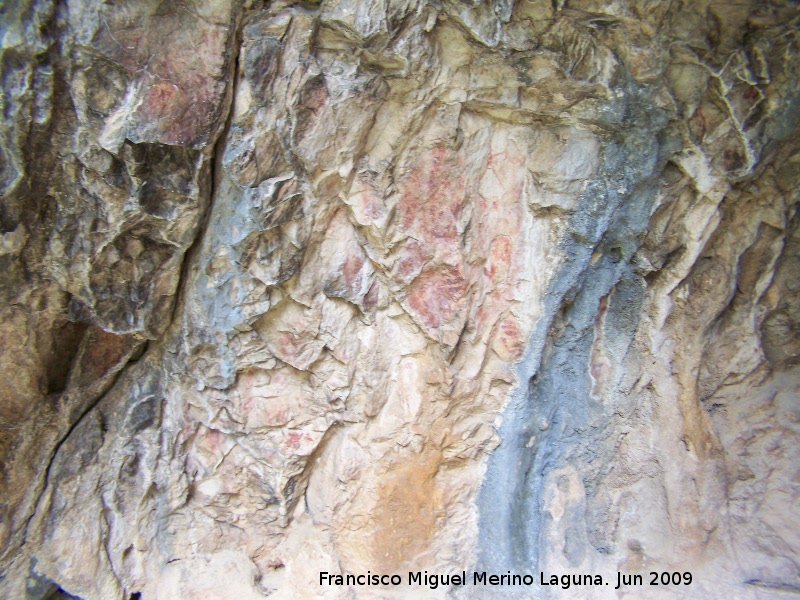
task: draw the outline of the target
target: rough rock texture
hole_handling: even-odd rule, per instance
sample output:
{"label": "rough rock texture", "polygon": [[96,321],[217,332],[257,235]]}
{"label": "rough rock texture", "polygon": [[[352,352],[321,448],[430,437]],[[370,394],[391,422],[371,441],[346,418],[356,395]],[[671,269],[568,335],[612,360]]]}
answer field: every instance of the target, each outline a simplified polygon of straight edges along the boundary
{"label": "rough rock texture", "polygon": [[[800,591],[800,7],[791,1],[473,0],[176,1],[12,0],[1,5],[0,276],[0,597],[42,600],[54,593],[91,600],[205,598],[486,598],[781,598]],[[457,573],[463,569],[505,573],[600,574],[613,584],[599,588],[320,587],[318,573]],[[692,586],[614,588],[616,572],[692,571]]]}

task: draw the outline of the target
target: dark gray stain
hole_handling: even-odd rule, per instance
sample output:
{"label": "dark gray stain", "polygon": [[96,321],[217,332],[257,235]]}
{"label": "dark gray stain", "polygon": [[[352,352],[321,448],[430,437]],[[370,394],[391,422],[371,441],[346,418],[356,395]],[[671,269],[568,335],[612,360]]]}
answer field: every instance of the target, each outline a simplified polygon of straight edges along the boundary
{"label": "dark gray stain", "polygon": [[[537,574],[541,550],[543,483],[551,471],[569,464],[577,466],[589,496],[604,468],[601,458],[613,418],[599,401],[592,399],[589,366],[596,319],[602,298],[608,297],[605,319],[609,345],[617,352],[627,352],[636,329],[645,285],[631,261],[644,236],[656,196],[655,181],[669,157],[672,141],[666,130],[668,117],[652,107],[647,90],[627,84],[622,88],[622,100],[608,107],[609,123],[618,132],[605,138],[600,172],[587,187],[570,219],[560,252],[566,258],[546,293],[544,314],[535,327],[525,356],[518,366],[519,389],[506,407],[499,433],[503,442],[490,458],[478,502],[480,514],[479,569],[500,573],[511,571]],[[567,561],[577,564],[582,560],[590,541],[581,527],[568,528],[565,550]],[[607,552],[610,542],[588,534],[597,551]],[[566,515],[570,521],[585,521],[585,514]],[[601,257],[591,262],[596,251]]]}

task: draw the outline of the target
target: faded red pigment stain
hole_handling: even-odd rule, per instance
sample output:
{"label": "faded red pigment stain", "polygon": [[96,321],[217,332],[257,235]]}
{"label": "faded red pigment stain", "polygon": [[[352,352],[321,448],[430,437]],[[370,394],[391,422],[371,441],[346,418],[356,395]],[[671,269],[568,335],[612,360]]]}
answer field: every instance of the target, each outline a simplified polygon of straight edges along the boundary
{"label": "faded red pigment stain", "polygon": [[364,268],[366,262],[361,250],[355,243],[348,248],[344,263],[341,268],[344,286],[345,297],[353,301],[357,301],[362,293],[367,282],[365,280],[368,274]]}
{"label": "faded red pigment stain", "polygon": [[493,347],[500,358],[505,361],[512,362],[521,359],[524,353],[525,342],[516,319],[512,317],[507,317],[500,322],[495,337]]}
{"label": "faded red pigment stain", "polygon": [[321,437],[320,433],[301,430],[288,430],[283,433],[283,447],[284,454],[288,456],[295,455],[306,456],[311,454],[316,447]]}
{"label": "faded red pigment stain", "polygon": [[491,172],[502,187],[501,193],[490,199],[480,197],[477,203],[474,217],[477,251],[483,250],[489,259],[484,274],[495,284],[513,286],[518,279],[519,267],[518,263],[520,249],[515,242],[521,238],[521,225],[524,219],[522,203],[523,178],[520,174],[524,172],[522,159],[515,153],[505,151],[489,157],[487,171]]}
{"label": "faded red pigment stain", "polygon": [[524,159],[517,153],[506,150],[501,152],[497,152],[490,155],[487,160],[487,170],[492,170],[498,176],[506,176],[517,171],[524,166]]}
{"label": "faded red pigment stain", "polygon": [[373,221],[377,221],[385,216],[386,211],[385,206],[383,201],[379,199],[377,195],[369,192],[365,192],[364,197],[363,208],[365,215],[369,217]]}
{"label": "faded red pigment stain", "polygon": [[398,208],[402,227],[407,231],[413,231],[421,235],[420,241],[424,244],[439,243],[457,240],[457,221],[462,209],[465,195],[466,181],[463,171],[465,161],[463,156],[448,156],[446,148],[440,146],[433,149],[419,161],[402,184]]}
{"label": "faded red pigment stain", "polygon": [[387,204],[384,198],[376,192],[370,179],[362,174],[361,178],[356,181],[347,202],[352,206],[354,214],[360,224],[374,227],[381,228],[381,222],[387,217],[388,209]]}
{"label": "faded red pigment stain", "polygon": [[366,312],[371,312],[376,308],[378,301],[380,297],[380,289],[379,285],[376,280],[369,289],[363,300],[362,304],[363,308]]}
{"label": "faded red pigment stain", "polygon": [[246,431],[261,430],[266,437],[260,447],[260,451],[266,462],[275,467],[281,467],[289,460],[299,456],[308,456],[315,450],[324,432],[307,428],[309,420],[313,418],[314,409],[296,389],[290,389],[292,377],[284,377],[281,372],[273,372],[268,379],[260,378],[252,389],[243,384],[239,391],[237,407],[244,422]]}
{"label": "faded red pigment stain", "polygon": [[227,27],[206,22],[201,19],[178,19],[171,15],[150,16],[147,27],[137,27],[111,19],[99,31],[93,43],[100,52],[135,75],[139,80],[130,83],[139,87],[137,107],[130,117],[129,128],[134,132],[139,132],[148,141],[157,141],[170,144],[195,145],[206,142],[222,101],[225,89],[224,75],[228,41],[231,32]]}
{"label": "faded red pigment stain", "polygon": [[225,440],[225,435],[216,429],[207,429],[205,432],[197,437],[195,443],[196,447],[200,450],[208,453],[214,456],[222,454],[221,453],[222,446]]}
{"label": "faded red pigment stain", "polygon": [[422,322],[427,329],[435,329],[446,323],[453,321],[456,317],[466,291],[466,282],[458,269],[450,266],[444,266],[437,269],[432,268],[424,271],[410,285],[406,302]]}
{"label": "faded red pigment stain", "polygon": [[311,82],[303,91],[301,95],[300,101],[303,106],[311,111],[318,116],[320,111],[327,101],[329,96],[323,80],[317,79]]}
{"label": "faded red pigment stain", "polygon": [[411,280],[404,303],[423,327],[430,331],[452,322],[464,312],[467,283],[464,276],[458,224],[466,197],[467,178],[464,172],[466,162],[464,156],[449,152],[445,147],[439,146],[431,150],[421,158],[401,184],[398,205],[399,222],[403,231],[415,239],[399,251],[393,274],[403,283]]}
{"label": "faded red pigment stain", "polygon": [[199,135],[202,135],[209,126],[215,110],[215,104],[207,99],[209,95],[206,82],[196,75],[181,78],[180,85],[167,81],[162,81],[150,86],[146,93],[142,105],[136,112],[137,119],[156,124],[160,132],[160,137],[163,142],[177,144],[193,144]]}
{"label": "faded red pigment stain", "polygon": [[433,252],[425,247],[417,241],[413,240],[405,245],[394,266],[393,275],[399,282],[407,284],[420,274],[424,265],[433,258]]}
{"label": "faded red pigment stain", "polygon": [[520,278],[523,246],[526,242],[522,228],[526,218],[523,196],[524,180],[524,161],[516,146],[510,143],[504,151],[494,153],[487,159],[487,170],[482,176],[487,179],[483,193],[476,195],[472,205],[472,215],[468,251],[471,257],[466,264],[466,277],[476,287],[475,302],[479,303],[470,319],[478,333],[491,329],[492,345],[504,361],[512,362],[518,360],[524,347],[526,334],[519,330],[519,323],[514,319],[506,323],[498,322],[498,315],[504,315],[516,301],[515,297]]}
{"label": "faded red pigment stain", "polygon": [[[265,427],[281,427],[287,424],[293,416],[294,412],[290,403],[282,399],[278,401],[273,398],[267,398],[256,396],[246,396],[242,403],[242,408],[246,415],[247,426],[256,428]],[[295,408],[300,409],[303,407],[299,405]]]}
{"label": "faded red pigment stain", "polygon": [[484,270],[485,274],[495,284],[505,281],[508,277],[512,259],[512,253],[513,249],[511,239],[505,235],[501,235],[492,240],[490,248],[488,264]]}
{"label": "faded red pigment stain", "polygon": [[[503,149],[488,156],[484,173],[473,172],[477,167],[464,153],[439,146],[425,153],[399,185],[398,221],[401,231],[413,239],[398,251],[392,274],[394,279],[408,286],[403,304],[415,320],[429,333],[436,331],[450,344],[461,329],[460,322],[469,317],[477,332],[498,336],[492,343],[504,360],[513,362],[521,358],[524,347],[524,334],[515,318],[498,322],[498,315],[507,314],[515,299],[521,268],[523,236],[522,228],[526,215],[522,194],[524,186],[524,157],[512,140]],[[470,229],[461,231],[464,210],[470,210]]]}
{"label": "faded red pigment stain", "polygon": [[179,102],[183,101],[183,95],[175,84],[167,81],[154,84],[147,91],[145,95],[144,102],[146,108],[146,112],[154,116],[159,115],[163,115],[166,113]]}
{"label": "faded red pigment stain", "polygon": [[79,371],[80,375],[80,384],[84,385],[91,383],[104,375],[120,361],[131,336],[113,334],[94,326],[87,332],[87,343],[80,361]]}
{"label": "faded red pigment stain", "polygon": [[293,360],[300,354],[302,341],[298,339],[296,334],[289,332],[281,332],[276,337],[276,344],[279,355],[281,357],[285,360]]}
{"label": "faded red pigment stain", "polygon": [[372,271],[366,255],[358,241],[356,233],[347,216],[345,211],[338,211],[330,221],[329,232],[334,232],[327,235],[320,248],[320,256],[325,263],[323,267],[325,271],[321,279],[324,293],[330,297],[338,297],[346,299],[356,304],[360,304],[371,283]]}
{"label": "faded red pigment stain", "polygon": [[354,291],[354,285],[364,263],[364,261],[357,249],[352,249],[346,256],[342,269],[342,272],[346,283],[351,290]]}
{"label": "faded red pigment stain", "polygon": [[234,396],[234,419],[243,420],[249,429],[258,429],[268,427],[283,427],[304,410],[304,403],[301,397],[286,392],[293,383],[287,382],[283,372],[273,372],[267,376],[265,372],[253,371],[248,371],[240,374],[237,383],[237,392]]}

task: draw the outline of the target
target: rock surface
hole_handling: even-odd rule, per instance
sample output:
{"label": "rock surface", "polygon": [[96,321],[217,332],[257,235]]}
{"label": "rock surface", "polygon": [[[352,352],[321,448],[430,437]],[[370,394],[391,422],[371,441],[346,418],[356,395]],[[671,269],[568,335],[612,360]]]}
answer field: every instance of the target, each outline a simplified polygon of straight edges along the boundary
{"label": "rock surface", "polygon": [[[800,9],[790,0],[744,1],[561,0],[183,1],[13,0],[0,6],[0,107],[0,374],[0,597],[25,599],[368,598],[781,598],[800,592]],[[535,574],[534,586],[495,588],[406,586],[406,572],[456,573],[462,570]],[[319,585],[321,573],[402,573],[400,588]],[[617,573],[692,572],[692,585],[615,588]],[[538,585],[540,574],[599,574],[612,585],[574,589]]]}

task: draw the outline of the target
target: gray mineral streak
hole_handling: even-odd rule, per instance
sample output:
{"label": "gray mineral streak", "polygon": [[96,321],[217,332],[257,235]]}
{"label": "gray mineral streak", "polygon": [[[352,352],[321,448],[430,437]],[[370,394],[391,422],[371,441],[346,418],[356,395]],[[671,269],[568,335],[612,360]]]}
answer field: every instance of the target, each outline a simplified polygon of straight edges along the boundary
{"label": "gray mineral streak", "polygon": [[[21,600],[329,599],[395,598],[780,599],[800,593],[800,8],[791,0],[566,0],[170,1],[10,0],[0,8],[0,597]],[[402,575],[401,587],[320,585],[320,573],[367,573]],[[448,574],[468,571],[465,586],[408,586],[408,571]],[[532,586],[472,586],[472,572],[533,574]],[[572,587],[540,585],[540,575],[600,574],[609,585]],[[692,572],[692,585],[649,586],[650,572]],[[615,589],[617,573],[645,575],[644,585]]]}

